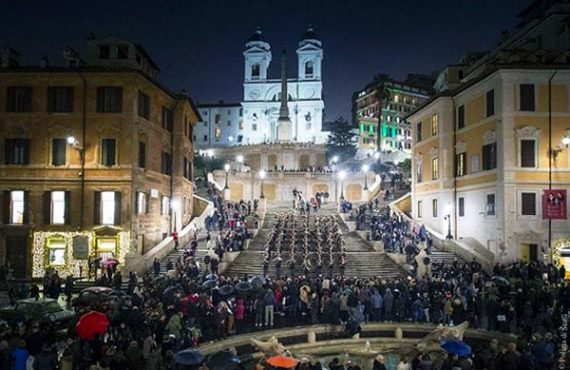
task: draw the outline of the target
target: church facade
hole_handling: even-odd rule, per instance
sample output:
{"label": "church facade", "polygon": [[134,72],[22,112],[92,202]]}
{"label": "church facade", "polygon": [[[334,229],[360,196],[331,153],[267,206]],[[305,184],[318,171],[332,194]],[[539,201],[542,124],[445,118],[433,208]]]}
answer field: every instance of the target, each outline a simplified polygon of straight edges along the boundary
{"label": "church facade", "polygon": [[[244,136],[243,144],[257,144],[278,142],[278,122],[280,110],[282,85],[280,78],[270,79],[268,73],[272,57],[270,44],[265,40],[262,33],[258,28],[245,45],[244,55],[244,93],[241,105],[243,109],[243,123],[244,131],[248,133]],[[287,79],[287,102],[291,127],[290,138],[292,142],[300,142],[321,144],[325,142],[327,136],[322,130],[324,103],[322,96],[322,67],[323,53],[322,44],[313,30],[310,26],[303,35],[296,50],[298,70],[298,77],[293,79]]]}

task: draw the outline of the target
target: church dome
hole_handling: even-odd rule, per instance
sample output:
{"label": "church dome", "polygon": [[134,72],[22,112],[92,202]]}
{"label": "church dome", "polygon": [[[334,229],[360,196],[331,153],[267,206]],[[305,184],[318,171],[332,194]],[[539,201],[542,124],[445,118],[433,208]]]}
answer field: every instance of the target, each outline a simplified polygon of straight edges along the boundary
{"label": "church dome", "polygon": [[312,26],[313,25],[309,25],[306,30],[303,34],[301,40],[318,40],[318,37]]}
{"label": "church dome", "polygon": [[254,33],[249,37],[248,42],[262,41],[265,42],[265,39],[259,27],[257,27]]}

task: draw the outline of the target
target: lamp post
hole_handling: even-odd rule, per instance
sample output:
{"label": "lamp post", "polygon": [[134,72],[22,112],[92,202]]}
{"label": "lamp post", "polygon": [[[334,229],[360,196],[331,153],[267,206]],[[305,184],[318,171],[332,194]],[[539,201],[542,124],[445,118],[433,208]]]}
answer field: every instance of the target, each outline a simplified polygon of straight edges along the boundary
{"label": "lamp post", "polygon": [[241,172],[242,164],[244,161],[244,156],[242,155],[238,155],[236,156],[236,160],[239,164],[239,168],[238,171]]}
{"label": "lamp post", "polygon": [[344,201],[344,189],[343,182],[346,176],[346,172],[343,170],[341,170],[338,175],[340,180],[341,180],[341,191],[340,198],[339,198],[341,202]]}
{"label": "lamp post", "polygon": [[84,147],[82,147],[77,139],[73,136],[69,136],[67,139],[67,143],[74,149],[79,153],[80,157],[81,169],[79,174],[80,178],[80,229],[83,230],[84,220],[84,214],[85,182],[85,178],[84,174],[85,170],[85,152]]}
{"label": "lamp post", "polygon": [[365,191],[368,190],[367,179],[367,173],[369,170],[369,166],[367,164],[363,164],[362,166],[362,170],[364,173],[364,189]]}
{"label": "lamp post", "polygon": [[448,214],[443,218],[446,220],[447,220],[448,226],[448,230],[446,238],[446,240],[450,240],[453,239],[451,231],[451,216],[452,215]]}
{"label": "lamp post", "polygon": [[226,175],[225,181],[225,185],[224,189],[226,190],[229,189],[228,181],[230,166],[229,164],[225,164],[224,167]]}
{"label": "lamp post", "polygon": [[261,186],[260,199],[264,199],[265,198],[264,193],[263,187],[264,183],[264,179],[266,176],[266,171],[262,169],[262,170],[259,171],[259,176],[261,180]]}

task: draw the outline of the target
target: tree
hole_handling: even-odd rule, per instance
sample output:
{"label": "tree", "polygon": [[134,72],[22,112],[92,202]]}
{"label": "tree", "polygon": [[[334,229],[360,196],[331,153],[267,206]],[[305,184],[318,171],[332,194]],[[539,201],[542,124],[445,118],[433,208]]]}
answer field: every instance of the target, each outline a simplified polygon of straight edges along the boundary
{"label": "tree", "polygon": [[390,77],[385,74],[379,74],[374,77],[373,85],[374,84],[376,91],[376,96],[378,103],[379,108],[377,115],[377,151],[380,151],[381,145],[381,132],[383,109],[383,103],[389,101],[391,96],[390,92],[386,85],[386,82],[390,81]]}
{"label": "tree", "polygon": [[334,122],[326,143],[327,155],[329,162],[334,156],[338,156],[340,162],[344,162],[352,158],[356,155],[357,149],[355,142],[356,135],[353,131],[347,120],[339,116]]}

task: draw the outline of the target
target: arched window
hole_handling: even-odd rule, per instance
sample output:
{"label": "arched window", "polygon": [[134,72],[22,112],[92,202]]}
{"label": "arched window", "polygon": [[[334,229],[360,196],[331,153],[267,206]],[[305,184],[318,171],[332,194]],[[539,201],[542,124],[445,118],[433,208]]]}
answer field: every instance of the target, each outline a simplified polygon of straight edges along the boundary
{"label": "arched window", "polygon": [[305,77],[312,77],[314,72],[314,66],[312,61],[307,61],[305,64]]}
{"label": "arched window", "polygon": [[260,77],[260,65],[258,64],[253,64],[251,68],[251,73],[252,79],[259,79]]}

